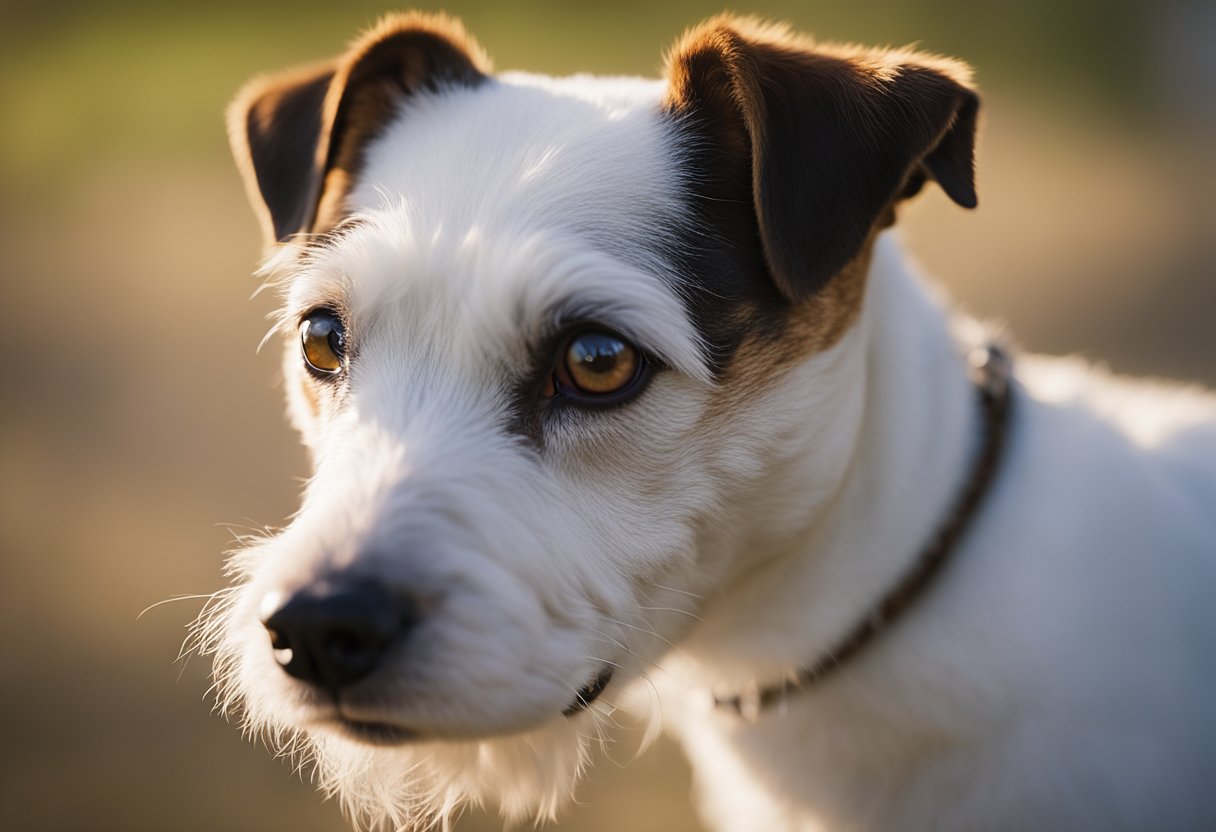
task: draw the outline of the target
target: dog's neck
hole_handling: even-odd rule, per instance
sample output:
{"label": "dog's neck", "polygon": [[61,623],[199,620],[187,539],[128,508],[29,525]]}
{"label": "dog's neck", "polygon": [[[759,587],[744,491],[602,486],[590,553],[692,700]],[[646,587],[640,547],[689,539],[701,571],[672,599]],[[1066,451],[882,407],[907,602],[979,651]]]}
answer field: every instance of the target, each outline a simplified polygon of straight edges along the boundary
{"label": "dog's neck", "polygon": [[[906,261],[895,238],[888,233],[877,243],[863,312],[853,332],[833,349],[848,351],[835,364],[845,372],[862,375],[860,415],[845,471],[832,496],[808,523],[780,544],[742,553],[732,592],[711,603],[684,647],[700,683],[729,690],[740,685],[770,683],[821,658],[900,580],[948,513],[965,477],[980,434],[980,416],[965,360],[970,335],[953,331],[949,316]],[[808,452],[805,466],[782,473],[788,481],[765,487],[769,494],[805,493],[823,472],[805,469],[820,460]]]}

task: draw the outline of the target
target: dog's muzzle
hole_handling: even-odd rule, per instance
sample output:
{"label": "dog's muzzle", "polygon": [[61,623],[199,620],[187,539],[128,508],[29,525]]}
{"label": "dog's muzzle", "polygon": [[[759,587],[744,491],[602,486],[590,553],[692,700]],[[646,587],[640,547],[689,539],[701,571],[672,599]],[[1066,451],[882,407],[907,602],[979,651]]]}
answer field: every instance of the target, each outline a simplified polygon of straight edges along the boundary
{"label": "dog's muzzle", "polygon": [[[352,581],[332,580],[298,592],[283,602],[276,592],[263,599],[262,622],[268,633],[275,660],[284,671],[292,677],[326,691],[337,700],[342,689],[364,679],[375,671],[394,644],[407,636],[419,619],[418,605],[408,597],[392,593],[374,580],[361,579]],[[576,695],[574,700],[561,712],[563,716],[572,716],[588,708],[602,693],[612,679],[614,669],[606,664]],[[384,737],[378,733],[390,726],[355,724],[344,725],[359,738],[374,744],[402,740],[401,736]]]}

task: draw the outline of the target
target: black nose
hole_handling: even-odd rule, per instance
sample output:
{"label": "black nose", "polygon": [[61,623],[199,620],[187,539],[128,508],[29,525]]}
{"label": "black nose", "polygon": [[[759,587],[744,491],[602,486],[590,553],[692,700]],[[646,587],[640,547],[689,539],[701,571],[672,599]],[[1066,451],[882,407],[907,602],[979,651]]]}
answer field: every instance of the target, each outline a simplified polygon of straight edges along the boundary
{"label": "black nose", "polygon": [[276,661],[293,677],[334,691],[363,678],[376,668],[391,642],[415,621],[414,605],[375,582],[360,582],[332,584],[321,589],[309,589],[298,592],[264,618],[263,623],[269,633]]}

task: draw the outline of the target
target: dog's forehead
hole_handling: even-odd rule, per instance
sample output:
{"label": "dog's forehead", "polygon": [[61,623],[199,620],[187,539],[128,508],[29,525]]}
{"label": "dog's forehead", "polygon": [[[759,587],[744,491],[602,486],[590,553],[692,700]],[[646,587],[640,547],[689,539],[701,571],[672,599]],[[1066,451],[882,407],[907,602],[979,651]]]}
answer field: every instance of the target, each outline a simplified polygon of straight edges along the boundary
{"label": "dog's forehead", "polygon": [[569,232],[608,254],[643,267],[653,266],[652,252],[663,247],[664,232],[678,227],[682,210],[678,178],[679,140],[671,121],[662,116],[659,103],[665,88],[661,81],[583,76],[559,79],[510,72],[472,88],[454,87],[404,101],[394,121],[366,148],[363,170],[347,202],[355,212],[369,212],[404,203],[415,221],[429,226],[412,231],[456,240],[467,233],[525,236],[539,230]]}

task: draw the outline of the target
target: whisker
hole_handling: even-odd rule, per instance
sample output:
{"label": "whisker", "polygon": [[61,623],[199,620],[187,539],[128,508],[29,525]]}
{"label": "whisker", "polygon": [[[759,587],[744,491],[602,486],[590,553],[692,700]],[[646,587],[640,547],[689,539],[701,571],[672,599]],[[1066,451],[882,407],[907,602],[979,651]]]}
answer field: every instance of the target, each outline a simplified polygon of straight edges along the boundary
{"label": "whisker", "polygon": [[700,600],[706,600],[708,596],[701,595],[685,590],[675,588],[663,585],[656,582],[650,582],[657,588],[683,595]]}
{"label": "whisker", "polygon": [[652,629],[636,625],[617,619],[609,617],[605,617],[606,620],[612,623],[638,631],[654,637],[671,647],[675,647],[673,643]]}
{"label": "whisker", "polygon": [[662,672],[667,673],[668,671],[660,665],[653,661],[645,658],[641,656],[625,644],[619,640],[597,628],[591,627],[592,631],[607,639],[624,651],[637,660],[651,665]]}
{"label": "whisker", "polygon": [[187,594],[174,596],[156,602],[144,608],[136,617],[137,620],[141,619],[143,615],[151,610],[163,605],[179,601],[198,599],[208,599],[213,597],[214,593],[208,593],[204,594]]}
{"label": "whisker", "polygon": [[[661,704],[662,700],[657,686],[647,673],[643,669],[633,670],[628,669],[617,663],[590,656],[583,656],[596,661],[603,661],[646,683],[653,701],[661,713]],[[643,659],[635,653],[622,645],[622,646],[640,665]],[[661,665],[651,662],[659,670],[668,673]]]}
{"label": "whisker", "polygon": [[584,655],[583,658],[604,663],[612,666],[626,673],[632,673],[628,669],[618,663],[598,657],[588,655]]}
{"label": "whisker", "polygon": [[662,611],[679,613],[690,617],[698,621],[703,622],[704,620],[699,616],[689,611],[676,608],[664,607],[640,606],[640,609],[655,611]]}

